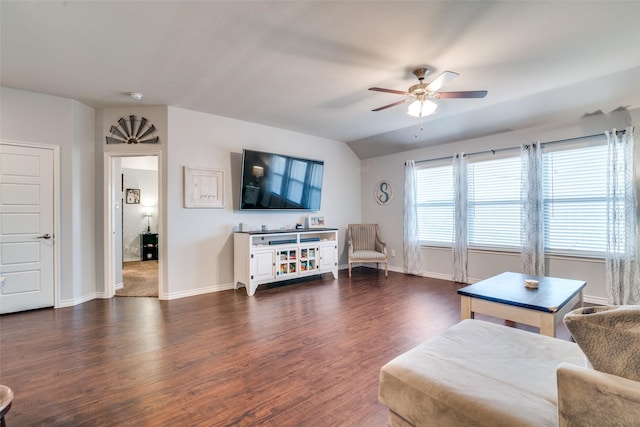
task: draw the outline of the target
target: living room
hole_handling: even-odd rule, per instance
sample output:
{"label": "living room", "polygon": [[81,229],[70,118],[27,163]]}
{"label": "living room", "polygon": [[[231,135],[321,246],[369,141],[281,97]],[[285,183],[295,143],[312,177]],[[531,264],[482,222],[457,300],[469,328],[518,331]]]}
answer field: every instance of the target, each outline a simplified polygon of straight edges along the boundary
{"label": "living room", "polygon": [[[589,50],[580,44],[581,33],[563,39],[550,55],[560,62],[588,58],[583,64],[599,64],[597,71],[577,77],[565,76],[563,85],[552,87],[536,81],[537,86],[525,87],[524,80],[505,80],[504,86],[485,87],[482,78],[491,75],[491,62],[501,71],[499,58],[476,65],[459,58],[490,55],[491,49],[500,50],[500,37],[476,55],[468,49],[455,55],[443,53],[448,46],[428,47],[418,53],[413,49],[436,37],[420,34],[397,58],[388,59],[383,73],[371,69],[380,59],[355,48],[340,51],[336,41],[334,63],[360,53],[350,72],[350,89],[341,91],[332,102],[324,98],[297,100],[289,105],[290,110],[303,110],[314,103],[331,112],[321,117],[316,109],[294,126],[278,116],[268,125],[243,112],[201,111],[187,101],[199,92],[210,91],[209,98],[218,96],[205,78],[193,79],[202,85],[169,98],[139,88],[155,71],[118,80],[121,86],[105,89],[109,94],[100,102],[90,102],[88,97],[63,95],[54,84],[47,88],[14,83],[4,64],[15,63],[19,55],[4,57],[0,92],[0,140],[36,146],[58,146],[58,174],[55,179],[55,203],[58,209],[53,231],[58,245],[55,257],[54,298],[52,305],[58,309],[80,306],[92,300],[112,297],[115,291],[111,268],[110,210],[109,205],[110,162],[117,157],[149,155],[158,156],[159,299],[170,301],[233,290],[233,235],[241,222],[256,230],[265,224],[271,229],[290,228],[304,222],[309,212],[248,212],[238,210],[242,149],[253,149],[325,161],[321,211],[330,227],[338,228],[340,269],[347,267],[346,229],[349,223],[377,223],[390,251],[389,271],[403,274],[403,193],[405,161],[437,159],[462,152],[471,153],[517,147],[534,141],[549,142],[580,137],[640,124],[640,59],[635,48],[613,56],[608,42]],[[461,100],[461,110],[443,102],[440,118],[421,122],[407,116],[404,106],[381,113],[369,110],[399,98],[366,92],[368,87],[377,85],[404,90],[416,81],[406,66],[435,61],[436,73],[450,68],[461,73],[453,90],[486,89],[502,97],[477,109],[470,103],[482,100]],[[547,259],[548,275],[586,280],[585,301],[601,305],[607,302],[603,259],[552,256]],[[224,207],[215,209],[188,209],[184,207],[184,167],[206,167],[224,172]],[[469,256],[469,283],[473,283],[506,271],[520,271],[519,253],[471,249]],[[107,144],[105,139],[121,118],[144,117],[156,128],[157,144]],[[340,129],[341,104],[370,115],[357,126],[374,128],[367,137],[340,139],[311,132],[309,122],[320,121]],[[454,274],[450,248],[423,246],[421,275],[426,279],[451,280]],[[285,92],[286,72],[308,75],[308,80],[340,80],[339,72],[325,75],[297,64],[292,70],[282,65],[283,76],[262,84]],[[3,51],[18,40],[15,32],[7,33],[15,4],[3,1]],[[379,127],[386,117],[404,136],[394,151],[383,151],[382,141],[395,137]],[[628,48],[639,36],[635,27],[621,25],[619,37],[613,37],[616,47]],[[373,195],[376,185],[383,180],[393,185],[393,197],[389,204],[378,204]],[[308,37],[309,51],[292,49],[301,57],[312,56],[315,62],[327,53],[322,47],[313,51],[314,37]],[[523,52],[529,47],[541,56],[550,39],[522,41]],[[422,19],[435,10],[402,1],[403,14],[411,15],[411,7],[419,7]],[[606,16],[611,22],[619,15],[633,16],[634,2],[619,5],[622,11]],[[127,94],[134,89],[146,92],[142,101],[132,100]],[[593,88],[607,88],[610,96],[604,100],[595,96]],[[264,102],[269,110],[269,100],[246,91],[252,103]],[[592,23],[598,18],[580,9],[580,17]],[[27,38],[19,45],[26,53],[30,43],[44,42]],[[540,66],[534,71],[543,76],[554,72]],[[511,45],[503,53],[505,58],[518,52]],[[560,55],[572,49],[578,52],[567,60]],[[515,61],[508,68],[517,69],[526,68]],[[460,21],[457,27],[474,20],[465,13],[466,21]],[[505,109],[518,112],[515,116],[504,116]],[[85,61],[80,54],[75,61],[77,67]],[[46,56],[46,63],[53,67],[55,59]],[[70,75],[69,80],[82,80],[81,75]],[[231,105],[235,99],[220,95]],[[306,91],[297,86],[296,97]],[[59,13],[66,7],[56,2]],[[274,63],[265,60],[264,69]],[[156,69],[169,66],[164,61]],[[443,128],[455,129],[450,135]],[[93,59],[103,55],[94,51]]]}

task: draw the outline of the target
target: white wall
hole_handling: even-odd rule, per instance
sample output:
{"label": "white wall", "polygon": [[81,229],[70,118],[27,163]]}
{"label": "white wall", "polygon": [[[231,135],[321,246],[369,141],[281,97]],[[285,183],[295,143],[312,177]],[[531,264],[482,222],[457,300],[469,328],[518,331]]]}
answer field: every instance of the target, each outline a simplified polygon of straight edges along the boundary
{"label": "white wall", "polygon": [[[621,129],[632,124],[640,124],[640,109],[620,112],[580,119],[573,123],[552,124],[520,131],[510,131],[491,136],[430,147],[362,161],[362,221],[380,224],[382,237],[388,243],[388,249],[395,249],[396,256],[390,258],[390,269],[403,272],[403,228],[404,162],[408,160],[426,160],[449,156],[459,152],[466,152],[470,153],[493,149],[517,147],[521,144],[536,141],[553,141],[598,133],[615,127]],[[588,299],[595,302],[605,302],[607,296],[604,281],[604,264],[602,260],[584,259],[564,257],[549,257],[547,261],[547,274],[551,276],[580,279],[587,281],[585,294]],[[487,278],[504,271],[520,271],[520,254],[472,251],[468,254],[468,268],[469,280],[473,282]],[[452,255],[450,249],[423,247],[422,252],[422,273],[427,276],[448,279],[453,277]],[[390,181],[395,189],[392,203],[383,206],[376,204],[373,194],[376,184],[383,179]],[[429,126],[427,121],[424,128],[427,133]]]}
{"label": "white wall", "polygon": [[[166,194],[167,180],[165,172],[168,142],[167,135],[167,106],[135,106],[123,108],[107,108],[96,111],[96,130],[94,143],[96,152],[95,161],[96,222],[97,226],[95,235],[96,249],[96,292],[99,297],[106,297],[105,276],[105,252],[108,247],[105,234],[107,217],[105,215],[108,197],[105,193],[105,167],[112,156],[132,157],[151,156],[155,155],[160,156],[156,162],[159,176],[158,183],[157,215],[155,219],[159,225],[157,231],[160,239],[159,252],[159,293],[161,297],[167,295],[167,282],[166,277],[167,263],[162,261],[166,259],[166,245],[163,236],[167,235],[166,207]],[[144,116],[156,129],[154,135],[159,137],[159,144],[106,144],[105,137],[110,135],[109,130],[121,117],[128,118],[130,114],[135,116],[139,119]],[[117,200],[120,195],[120,187],[117,185]],[[119,250],[118,242],[111,242]]]}
{"label": "white wall", "polygon": [[[126,168],[124,167],[120,170],[123,175],[124,187],[125,194],[122,195],[125,199],[122,207],[123,221],[123,259],[125,262],[132,261],[138,261],[142,259],[141,249],[140,234],[146,232],[148,223],[152,233],[157,233],[158,201],[158,178],[157,171],[153,169],[147,170]],[[130,188],[135,189],[140,189],[140,204],[130,204],[126,203],[126,190]],[[148,221],[145,215],[148,211],[151,215]],[[153,157],[147,157],[153,160],[158,160]]]}
{"label": "white wall", "polygon": [[[608,128],[640,123],[640,109],[635,109],[620,117],[603,116],[567,124],[557,124],[443,145],[362,161],[343,143],[217,116],[164,106],[140,106],[94,110],[73,100],[0,87],[0,139],[60,146],[61,155],[60,230],[57,240],[60,245],[60,305],[73,305],[104,293],[104,174],[105,152],[136,156],[157,152],[161,157],[158,215],[162,282],[161,298],[172,298],[232,287],[232,231],[241,221],[257,227],[262,223],[274,228],[289,227],[303,219],[303,213],[238,212],[240,154],[243,148],[286,153],[325,161],[324,189],[321,212],[327,217],[329,226],[340,228],[341,264],[346,264],[344,237],[346,225],[351,222],[378,222],[390,249],[396,249],[396,256],[391,258],[391,269],[402,271],[402,231],[403,165],[406,158],[419,160],[448,156],[460,151],[471,152],[517,146],[523,142],[556,140],[594,133]],[[226,176],[225,191],[226,205],[224,209],[183,209],[182,179],[183,167],[188,165],[223,169]],[[110,126],[120,118],[130,114],[143,115],[158,128],[160,144],[106,145],[104,140]],[[604,269],[601,262],[551,257],[548,261],[550,275],[587,279],[586,295],[597,298],[606,298],[603,281]],[[501,271],[519,269],[519,258],[511,254],[471,252],[469,259],[469,275],[472,280],[482,279]],[[423,271],[428,275],[451,278],[451,253],[438,249],[424,249]],[[389,205],[379,206],[373,198],[374,185],[382,179],[388,179],[394,186],[394,199]]]}
{"label": "white wall", "polygon": [[[292,227],[297,223],[302,222],[306,214],[302,212],[238,212],[240,161],[243,148],[295,155],[325,161],[321,212],[327,217],[329,226],[340,228],[341,263],[346,263],[344,233],[348,222],[360,222],[360,161],[346,144],[289,131],[172,107],[142,107],[112,108],[98,111],[96,141],[96,220],[100,230],[96,234],[97,258],[100,264],[97,273],[98,290],[102,292],[104,270],[101,264],[104,254],[103,210],[105,201],[103,179],[105,154],[137,156],[156,150],[161,152],[158,216],[159,224],[161,283],[159,296],[162,300],[233,288],[233,243],[232,234],[240,222],[245,222],[256,228],[267,223],[271,228]],[[183,166],[197,166],[223,170],[225,174],[225,207],[221,209],[187,209],[183,207]],[[157,127],[160,144],[130,144],[106,145],[104,139],[111,125],[131,114],[145,117]]]}
{"label": "white wall", "polygon": [[[232,234],[240,222],[248,223],[254,229],[265,223],[271,228],[292,228],[307,215],[303,212],[238,212],[240,164],[242,149],[247,148],[322,160],[325,162],[321,211],[328,218],[328,226],[340,228],[341,262],[346,263],[344,233],[348,222],[360,222],[360,161],[344,143],[265,126],[177,108],[169,107],[169,147],[167,155],[167,215],[169,222],[167,241],[169,266],[168,279],[170,296],[183,296],[208,290],[227,289],[233,287],[233,243]],[[225,174],[224,198],[226,206],[222,209],[187,209],[183,207],[183,166],[197,166],[223,170]]]}
{"label": "white wall", "polygon": [[[121,200],[113,204],[114,224],[114,244],[115,248],[122,248],[123,223],[122,217],[123,201]],[[114,275],[114,282],[116,291],[124,286],[123,279],[122,262],[123,264],[123,250],[116,250],[114,253],[114,261],[113,265]],[[114,173],[112,176],[112,182],[111,184],[113,188],[121,188],[122,184],[121,174],[122,166],[121,158],[115,158],[113,164]]]}
{"label": "white wall", "polygon": [[91,299],[95,296],[94,272],[95,268],[94,250],[95,246],[94,235],[95,231],[94,212],[94,125],[95,113],[93,109],[73,100],[7,88],[0,87],[0,139],[12,141],[60,146],[60,229],[56,239],[60,253],[60,278],[58,300],[58,306],[72,305]]}

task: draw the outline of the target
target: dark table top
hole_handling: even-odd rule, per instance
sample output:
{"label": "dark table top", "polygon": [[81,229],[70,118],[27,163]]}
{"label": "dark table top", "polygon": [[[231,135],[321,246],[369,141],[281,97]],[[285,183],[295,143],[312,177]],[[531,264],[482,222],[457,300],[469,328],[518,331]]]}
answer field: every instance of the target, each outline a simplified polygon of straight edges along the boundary
{"label": "dark table top", "polygon": [[[556,312],[587,285],[585,281],[542,276],[537,276],[511,272],[506,272],[458,290],[458,294],[466,296],[524,308],[552,313]],[[525,287],[523,282],[527,279],[534,279],[539,281],[539,287],[535,289]]]}
{"label": "dark table top", "polygon": [[333,231],[337,231],[339,228],[304,228],[302,229],[277,229],[269,230],[261,231],[263,230],[243,231],[237,231],[237,233],[241,233],[253,235],[268,234],[280,234],[301,233],[299,232],[308,233],[318,232]]}

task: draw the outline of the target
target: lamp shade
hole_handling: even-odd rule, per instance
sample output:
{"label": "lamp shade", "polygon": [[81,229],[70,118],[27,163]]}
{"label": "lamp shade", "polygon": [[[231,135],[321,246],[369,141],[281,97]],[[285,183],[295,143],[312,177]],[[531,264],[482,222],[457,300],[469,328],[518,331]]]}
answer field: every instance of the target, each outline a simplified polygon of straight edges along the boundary
{"label": "lamp shade", "polygon": [[264,171],[263,167],[259,166],[253,166],[252,168],[252,172],[253,176],[258,177],[258,178],[264,176]]}
{"label": "lamp shade", "polygon": [[408,114],[415,117],[422,117],[427,116],[433,113],[437,109],[437,104],[427,99],[425,100],[417,100],[410,104],[408,108]]}

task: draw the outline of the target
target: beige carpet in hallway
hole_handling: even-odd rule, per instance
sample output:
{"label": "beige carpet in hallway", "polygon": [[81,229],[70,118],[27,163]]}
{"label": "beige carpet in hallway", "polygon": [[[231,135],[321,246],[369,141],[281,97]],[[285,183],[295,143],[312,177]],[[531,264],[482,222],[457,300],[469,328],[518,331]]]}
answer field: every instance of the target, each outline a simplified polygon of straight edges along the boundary
{"label": "beige carpet in hallway", "polygon": [[134,261],[132,262],[125,262],[123,266],[123,279],[124,287],[116,291],[116,296],[127,296],[154,297],[158,297],[158,261]]}

